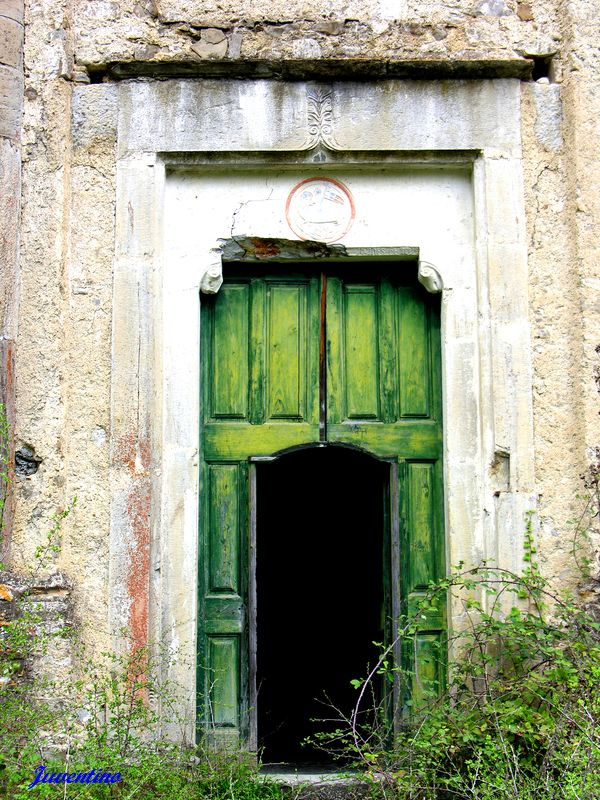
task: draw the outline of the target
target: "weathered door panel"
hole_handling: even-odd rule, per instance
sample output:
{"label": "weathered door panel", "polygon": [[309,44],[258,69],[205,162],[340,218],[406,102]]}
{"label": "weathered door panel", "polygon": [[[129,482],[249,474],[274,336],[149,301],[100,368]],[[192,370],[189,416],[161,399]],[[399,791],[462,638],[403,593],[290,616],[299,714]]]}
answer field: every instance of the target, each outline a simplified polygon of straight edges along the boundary
{"label": "weathered door panel", "polygon": [[400,277],[396,278],[392,276],[354,282],[333,276],[328,279],[327,308],[328,371],[327,376],[328,440],[362,447],[381,457],[406,456],[435,460],[441,457],[442,443],[439,354],[439,324],[437,310],[421,286],[403,285]]}
{"label": "weathered door panel", "polygon": [[216,420],[249,420],[249,399],[248,382],[250,357],[250,286],[247,282],[224,286],[218,302],[212,308],[213,318],[210,354],[211,358],[210,383],[207,387],[207,417]]}
{"label": "weathered door panel", "polygon": [[202,623],[199,639],[199,681],[198,690],[199,716],[209,730],[217,735],[223,743],[235,743],[245,736],[245,689],[247,666],[246,615],[245,600],[247,589],[247,558],[244,547],[247,525],[247,465],[242,463],[205,463],[202,472],[202,495],[206,500],[202,507],[199,574],[200,582],[200,616]]}
{"label": "weathered door panel", "polygon": [[[256,606],[249,570],[254,553],[251,540],[253,504],[252,459],[320,441],[320,421],[328,443],[357,446],[378,457],[390,460],[389,512],[386,517],[389,533],[383,554],[389,567],[382,589],[391,639],[402,614],[412,607],[431,581],[444,575],[441,464],[442,445],[439,310],[423,289],[411,280],[402,279],[392,264],[385,272],[371,264],[354,279],[330,269],[325,293],[317,273],[229,275],[216,298],[202,302],[202,439],[199,662],[199,718],[223,741],[240,740],[256,748],[256,730],[250,674],[256,638],[249,619]],[[405,664],[414,667],[410,693],[397,688],[394,706],[409,709],[412,699],[424,698],[429,686],[442,680],[439,643],[444,641],[445,608],[423,620],[413,646],[402,653]],[[326,330],[325,383],[319,375],[319,349],[321,330]],[[326,297],[325,325],[320,308],[321,296]],[[324,419],[319,419],[319,397],[324,398]]]}
{"label": "weathered door panel", "polygon": [[263,455],[318,440],[318,364],[319,312],[318,279],[314,277],[287,277],[283,275],[258,278],[230,278],[223,286],[214,300],[204,302],[202,319],[205,347],[203,386],[205,401],[203,424],[203,453],[205,460],[241,460],[253,455]]}
{"label": "weathered door panel", "polygon": [[402,581],[401,597],[403,613],[417,620],[417,630],[405,644],[404,665],[411,675],[408,685],[404,686],[404,714],[412,713],[438,693],[444,682],[446,635],[446,602],[444,594],[436,598],[436,605],[423,610],[419,608],[419,602],[424,598],[431,583],[445,576],[445,558],[443,534],[441,461],[419,461],[408,459],[401,464],[401,485],[400,504],[401,510],[400,573]]}

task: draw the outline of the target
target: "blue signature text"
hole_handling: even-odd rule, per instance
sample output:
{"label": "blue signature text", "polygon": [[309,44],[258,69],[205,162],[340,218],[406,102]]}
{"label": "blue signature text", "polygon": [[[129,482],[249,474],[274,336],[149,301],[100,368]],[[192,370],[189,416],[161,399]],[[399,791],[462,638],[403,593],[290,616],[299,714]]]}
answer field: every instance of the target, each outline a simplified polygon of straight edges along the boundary
{"label": "blue signature text", "polygon": [[63,772],[47,771],[46,765],[40,765],[35,771],[33,780],[27,788],[30,789],[40,783],[53,783],[57,784],[74,783],[118,783],[122,780],[120,771],[113,773],[95,769],[95,768],[87,772],[75,772],[67,773]]}

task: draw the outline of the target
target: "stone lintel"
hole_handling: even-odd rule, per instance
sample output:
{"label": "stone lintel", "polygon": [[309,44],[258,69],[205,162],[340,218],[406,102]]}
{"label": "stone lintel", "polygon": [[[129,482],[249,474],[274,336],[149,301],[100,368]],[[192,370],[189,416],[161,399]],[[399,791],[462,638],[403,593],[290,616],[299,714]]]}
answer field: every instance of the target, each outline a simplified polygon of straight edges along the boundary
{"label": "stone lintel", "polygon": [[[246,236],[238,236],[233,238],[219,241],[218,246],[211,249],[209,262],[205,266],[200,283],[200,290],[206,294],[215,294],[222,285],[222,262],[251,263],[281,263],[295,261],[317,260],[337,263],[345,261],[417,261],[419,257],[419,249],[415,247],[349,247],[339,244],[326,244],[322,242],[307,240],[291,240],[283,238],[270,238]],[[419,266],[419,279],[428,291],[441,291],[442,282],[439,273],[435,273],[439,281],[440,289],[429,289],[429,283],[422,281],[421,270]]]}
{"label": "stone lintel", "polygon": [[416,260],[419,256],[419,249],[415,247],[349,247],[339,244],[327,244],[322,242],[309,240],[292,240],[281,238],[269,238],[245,236],[238,236],[221,242],[222,261],[291,261],[321,259],[333,261],[350,259],[355,260]]}
{"label": "stone lintel", "polygon": [[534,61],[528,58],[461,60],[443,59],[386,60],[354,59],[350,58],[305,60],[299,59],[272,60],[266,59],[222,59],[156,61],[134,60],[123,62],[110,62],[104,65],[80,65],[87,68],[94,81],[99,82],[104,79],[120,80],[145,77],[162,79],[169,78],[225,78],[230,79],[267,78],[283,80],[344,80],[425,79],[429,80],[450,79],[483,79],[514,78],[530,80]]}

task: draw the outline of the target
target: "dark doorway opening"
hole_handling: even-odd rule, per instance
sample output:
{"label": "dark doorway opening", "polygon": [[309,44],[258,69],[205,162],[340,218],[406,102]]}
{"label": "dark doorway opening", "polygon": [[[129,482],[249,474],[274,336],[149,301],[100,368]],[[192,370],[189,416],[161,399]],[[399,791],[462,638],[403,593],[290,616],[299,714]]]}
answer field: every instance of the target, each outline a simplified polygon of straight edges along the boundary
{"label": "dark doorway opening", "polygon": [[350,683],[352,679],[364,677],[377,660],[378,648],[373,643],[383,641],[385,621],[389,615],[384,564],[388,564],[387,503],[390,465],[352,449],[329,446],[298,451],[257,466],[256,480],[257,708],[258,743],[264,764],[324,765],[332,763],[332,756],[318,748],[301,744],[305,737],[342,727],[337,709],[349,716],[357,698],[357,691]]}

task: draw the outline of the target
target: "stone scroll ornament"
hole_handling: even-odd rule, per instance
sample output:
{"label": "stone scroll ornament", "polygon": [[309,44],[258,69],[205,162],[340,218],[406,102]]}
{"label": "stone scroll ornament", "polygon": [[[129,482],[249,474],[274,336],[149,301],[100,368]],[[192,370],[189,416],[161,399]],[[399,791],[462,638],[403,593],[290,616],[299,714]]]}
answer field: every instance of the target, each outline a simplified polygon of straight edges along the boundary
{"label": "stone scroll ornament", "polygon": [[222,261],[222,251],[221,247],[217,247],[210,250],[209,254],[209,258],[206,262],[200,283],[200,291],[205,294],[216,294],[219,290],[223,282]]}
{"label": "stone scroll ornament", "polygon": [[429,293],[436,294],[441,293],[444,287],[442,276],[436,267],[430,263],[425,261],[420,261],[418,268],[418,280]]}

